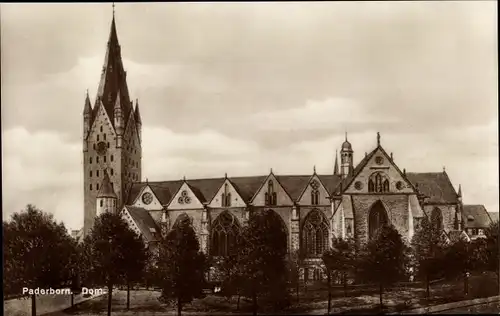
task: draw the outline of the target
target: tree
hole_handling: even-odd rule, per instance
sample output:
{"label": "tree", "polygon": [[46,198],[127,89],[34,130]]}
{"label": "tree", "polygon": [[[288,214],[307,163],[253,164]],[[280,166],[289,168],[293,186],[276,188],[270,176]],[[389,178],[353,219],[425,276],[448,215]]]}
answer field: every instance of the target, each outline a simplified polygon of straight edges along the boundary
{"label": "tree", "polygon": [[128,225],[118,213],[104,213],[97,217],[89,235],[84,241],[84,248],[90,260],[89,264],[90,268],[88,282],[92,282],[93,284],[106,286],[108,290],[108,308],[107,315],[111,315],[112,292],[114,286],[121,283],[126,278],[130,261],[134,260],[129,249],[131,247],[138,248],[134,243],[135,232],[130,229]]}
{"label": "tree", "polygon": [[344,295],[347,296],[347,281],[348,275],[353,269],[355,265],[355,246],[353,240],[345,240],[341,238],[335,238],[332,245],[332,249],[327,250],[322,257],[323,262],[326,268],[328,283],[328,313],[330,313],[331,305],[332,291],[331,287],[332,275],[334,273],[340,276],[344,287]]}
{"label": "tree", "polygon": [[201,297],[206,283],[205,276],[208,267],[206,257],[200,250],[199,243],[191,224],[190,220],[179,221],[174,227],[160,243],[158,264],[161,293],[160,300],[164,302],[171,303],[176,302],[177,306],[178,315],[181,315],[183,304],[189,303],[195,298]]}
{"label": "tree", "polygon": [[272,211],[261,211],[252,214],[247,225],[243,230],[242,237],[239,241],[240,258],[239,263],[242,275],[242,284],[245,295],[252,298],[253,311],[253,315],[257,315],[259,297],[264,296],[272,301],[275,308],[283,308],[288,302],[286,252],[287,254],[287,244],[286,235],[282,228],[281,219]]}
{"label": "tree", "polygon": [[469,274],[472,270],[474,265],[473,250],[473,245],[468,242],[461,239],[449,245],[446,249],[444,258],[446,269],[445,268],[446,276],[453,278],[460,276],[463,278],[464,286],[464,293],[467,294],[468,292],[468,278]]}
{"label": "tree", "polygon": [[147,249],[143,239],[132,231],[129,230],[125,232],[124,238],[124,242],[128,245],[124,250],[125,260],[127,263],[124,270],[124,278],[123,280],[127,288],[127,309],[131,308],[130,307],[130,287],[132,282],[136,282],[140,280],[144,275],[146,266],[148,261],[152,259],[150,251]]}
{"label": "tree", "polygon": [[[13,214],[10,221],[3,223],[4,257],[4,286],[5,294],[21,294],[24,287],[31,289],[42,288],[57,288],[67,284],[70,279],[70,258],[74,250],[72,240],[63,224],[55,222],[52,215],[43,212],[32,205],[27,205],[25,210]],[[36,295],[31,293],[32,307],[32,315],[36,315]]]}
{"label": "tree", "polygon": [[362,252],[361,271],[365,280],[378,284],[379,290],[380,306],[383,307],[383,292],[384,288],[389,286],[402,279],[405,275],[406,257],[407,250],[401,236],[394,226],[385,225],[379,229],[375,237],[368,242]]}
{"label": "tree", "polygon": [[437,276],[443,270],[441,265],[443,258],[444,250],[444,246],[441,242],[441,237],[442,231],[431,224],[427,217],[424,217],[420,227],[416,232],[412,239],[411,243],[417,267],[417,273],[419,277],[425,280],[427,297],[430,297],[430,281]]}

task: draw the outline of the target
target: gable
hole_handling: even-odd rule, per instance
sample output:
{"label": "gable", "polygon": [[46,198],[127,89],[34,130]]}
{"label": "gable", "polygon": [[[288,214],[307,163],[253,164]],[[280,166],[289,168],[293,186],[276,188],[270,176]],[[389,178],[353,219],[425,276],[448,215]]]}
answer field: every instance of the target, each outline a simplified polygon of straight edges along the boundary
{"label": "gable", "polygon": [[415,187],[418,187],[418,191],[428,197],[426,203],[433,204],[454,204],[458,203],[458,196],[449,178],[445,172],[432,172],[428,173],[407,173],[406,175]]}
{"label": "gable", "polygon": [[345,192],[349,194],[356,193],[360,193],[369,194],[369,181],[374,178],[375,174],[380,174],[384,180],[387,179],[389,183],[389,193],[415,193],[413,186],[400,171],[383,149],[379,146],[375,150],[364,162],[364,166],[361,167],[357,174],[354,174],[354,177],[346,189]]}
{"label": "gable", "polygon": [[160,200],[156,194],[149,185],[147,185],[143,187],[143,188],[137,195],[135,198],[134,203],[133,201],[132,206],[139,207],[143,208],[147,210],[160,210],[163,208]]}
{"label": "gable", "polygon": [[140,139],[138,134],[137,127],[135,121],[134,114],[133,116],[134,111],[131,111],[128,119],[126,123],[124,134],[124,139],[128,141],[129,143],[140,144]]}
{"label": "gable", "polygon": [[266,206],[265,199],[266,194],[269,188],[269,183],[276,194],[276,206],[293,206],[293,201],[289,195],[278,180],[274,174],[270,174],[262,184],[260,188],[252,199],[251,202],[256,206]]}
{"label": "gable", "polygon": [[188,183],[184,182],[179,189],[177,193],[176,193],[168,206],[168,209],[176,210],[189,209],[194,209],[203,208],[203,204],[200,200],[200,197],[194,192],[192,187]]}
{"label": "gable", "polygon": [[319,205],[330,205],[329,196],[328,191],[320,179],[318,175],[314,174],[310,179],[303,190],[297,202],[301,205],[312,205],[312,192],[316,190],[319,194],[319,198],[318,201]]}
{"label": "gable", "polygon": [[245,207],[246,205],[243,199],[238,192],[229,179],[226,179],[219,189],[215,194],[209,205],[211,208],[215,208],[226,207],[226,206],[222,204],[222,194],[229,194],[230,199],[230,203],[228,207]]}
{"label": "gable", "polygon": [[[99,141],[109,142],[112,147],[114,144],[115,132],[113,126],[109,117],[103,106],[102,107],[102,103],[98,108],[97,114],[93,122],[88,135],[87,136],[87,140],[91,142],[91,143],[95,143]],[[89,149],[94,148],[89,145]],[[104,134],[106,135],[106,139],[104,139]],[[99,135],[99,140],[96,139]],[[102,126],[102,131],[100,130]]]}

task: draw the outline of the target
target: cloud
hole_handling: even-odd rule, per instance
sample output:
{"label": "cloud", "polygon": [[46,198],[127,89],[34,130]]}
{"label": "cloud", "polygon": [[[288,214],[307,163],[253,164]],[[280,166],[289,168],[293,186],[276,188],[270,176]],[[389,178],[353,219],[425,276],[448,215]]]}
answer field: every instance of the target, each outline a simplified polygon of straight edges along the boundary
{"label": "cloud", "polygon": [[366,108],[352,100],[336,98],[322,101],[308,101],[304,106],[290,109],[261,112],[254,114],[250,119],[250,124],[264,130],[284,130],[288,131],[293,130],[330,129],[334,126],[338,127],[341,126],[347,130],[349,126],[362,124],[367,125],[377,123],[387,123],[396,122],[397,119],[386,114],[382,115],[381,114],[367,115]]}

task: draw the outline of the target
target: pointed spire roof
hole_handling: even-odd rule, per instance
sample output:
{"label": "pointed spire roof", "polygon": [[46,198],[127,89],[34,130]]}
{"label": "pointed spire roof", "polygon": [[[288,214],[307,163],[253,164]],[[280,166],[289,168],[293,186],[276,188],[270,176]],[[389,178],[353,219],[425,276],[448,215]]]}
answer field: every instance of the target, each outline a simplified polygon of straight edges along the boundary
{"label": "pointed spire roof", "polygon": [[84,108],[83,114],[90,114],[92,112],[92,108],[88,92],[88,89],[87,89]]}
{"label": "pointed spire roof", "polygon": [[140,113],[139,108],[138,98],[137,100],[136,98],[136,103],[134,115],[135,122],[138,124],[141,124],[142,122]]}
{"label": "pointed spire roof", "polygon": [[100,190],[98,193],[97,198],[106,198],[104,197],[110,198],[114,198],[116,199],[117,197],[111,184],[110,179],[105,169],[104,172],[104,177],[101,186]]}
{"label": "pointed spire roof", "polygon": [[334,171],[334,175],[339,175],[338,157],[338,151],[336,150],[335,156]]}
{"label": "pointed spire roof", "polygon": [[112,20],[103,67],[97,93],[97,97],[100,97],[109,116],[114,127],[114,109],[118,95],[120,99],[120,103],[123,113],[123,117],[128,119],[133,108],[131,104],[129,94],[125,72],[123,65],[121,53],[121,48],[119,44],[115,19],[114,10]]}

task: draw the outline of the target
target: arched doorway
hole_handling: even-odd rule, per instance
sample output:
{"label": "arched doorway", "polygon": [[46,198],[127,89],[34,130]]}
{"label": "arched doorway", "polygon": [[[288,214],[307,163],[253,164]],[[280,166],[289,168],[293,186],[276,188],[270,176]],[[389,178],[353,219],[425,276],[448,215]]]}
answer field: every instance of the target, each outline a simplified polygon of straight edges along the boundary
{"label": "arched doorway", "polygon": [[286,254],[288,247],[288,237],[286,225],[280,215],[279,215],[273,210],[265,210],[262,214],[264,218],[264,223],[272,233],[271,239],[269,242],[273,244],[278,249],[282,249]]}
{"label": "arched doorway", "polygon": [[369,240],[375,237],[378,230],[383,226],[389,224],[389,222],[386,210],[384,206],[380,200],[379,200],[373,204],[370,210],[369,215],[368,221],[369,235]]}

